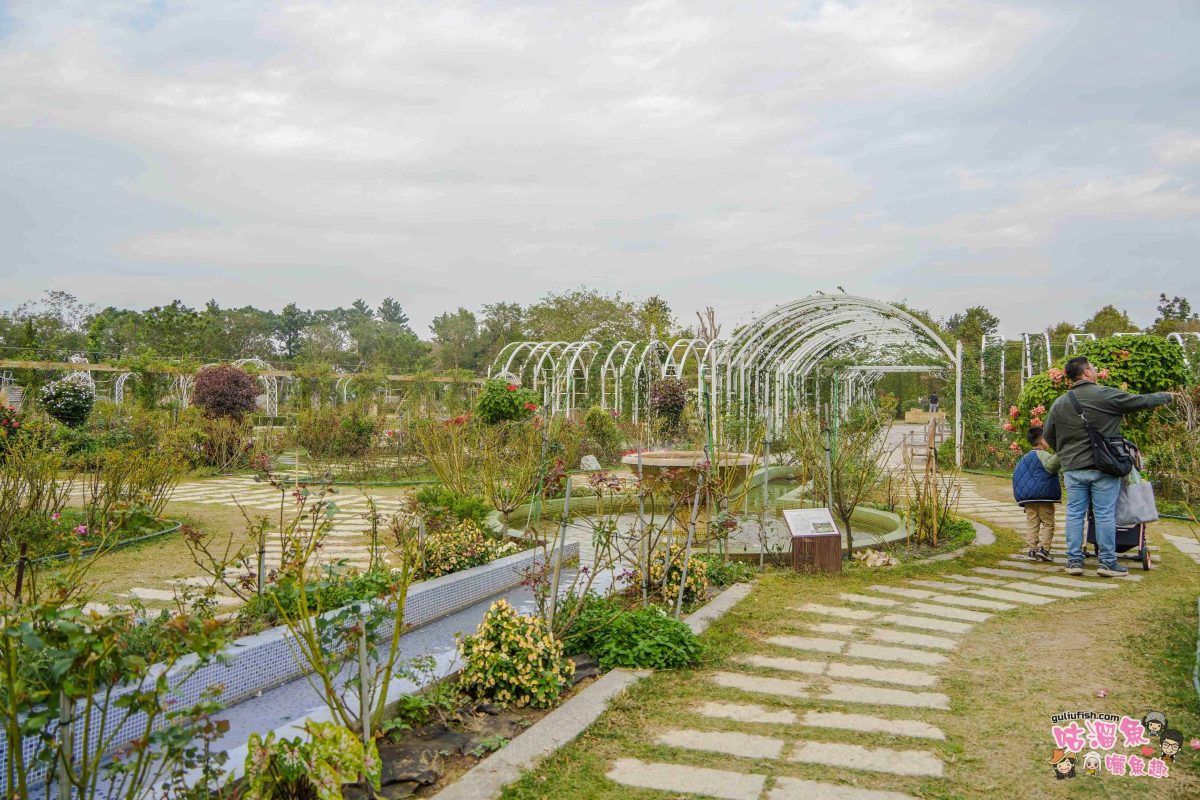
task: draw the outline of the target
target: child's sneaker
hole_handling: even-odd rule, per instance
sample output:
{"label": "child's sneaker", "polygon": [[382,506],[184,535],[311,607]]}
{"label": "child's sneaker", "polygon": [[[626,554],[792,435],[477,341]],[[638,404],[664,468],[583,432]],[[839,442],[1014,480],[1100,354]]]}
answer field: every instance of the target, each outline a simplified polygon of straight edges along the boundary
{"label": "child's sneaker", "polygon": [[1065,570],[1068,574],[1075,575],[1082,575],[1084,571],[1082,562],[1069,562]]}
{"label": "child's sneaker", "polygon": [[1027,559],[1031,561],[1036,561],[1038,558],[1038,552],[1036,548],[1030,548],[1027,553]]}
{"label": "child's sneaker", "polygon": [[1037,559],[1045,562],[1053,563],[1053,558],[1049,551],[1044,547],[1037,549],[1036,556]]}
{"label": "child's sneaker", "polygon": [[1128,576],[1129,572],[1124,566],[1118,564],[1111,566],[1101,565],[1097,570],[1097,575],[1105,577],[1114,577],[1119,578]]}

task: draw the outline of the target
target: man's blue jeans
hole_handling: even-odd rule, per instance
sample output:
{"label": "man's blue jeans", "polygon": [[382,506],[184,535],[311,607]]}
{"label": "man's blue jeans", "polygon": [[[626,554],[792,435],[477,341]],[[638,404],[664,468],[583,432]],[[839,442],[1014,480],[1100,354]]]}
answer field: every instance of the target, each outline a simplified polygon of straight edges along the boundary
{"label": "man's blue jeans", "polygon": [[1096,538],[1100,564],[1109,567],[1116,566],[1116,506],[1122,482],[1121,478],[1108,475],[1096,469],[1064,471],[1067,500],[1066,535],[1068,565],[1084,561],[1083,546],[1087,512],[1090,504],[1094,514]]}

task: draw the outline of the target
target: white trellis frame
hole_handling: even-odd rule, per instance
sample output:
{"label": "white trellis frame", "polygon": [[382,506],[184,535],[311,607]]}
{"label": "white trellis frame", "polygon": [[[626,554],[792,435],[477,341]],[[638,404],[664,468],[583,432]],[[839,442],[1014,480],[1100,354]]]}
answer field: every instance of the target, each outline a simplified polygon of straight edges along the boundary
{"label": "white trellis frame", "polygon": [[1197,342],[1200,342],[1200,332],[1172,332],[1167,335],[1167,339],[1176,343],[1181,349],[1185,365],[1190,370],[1191,364],[1187,354],[1187,350],[1186,337],[1194,338]]}
{"label": "white trellis frame", "polygon": [[137,377],[136,373],[130,372],[119,374],[114,384],[113,399],[114,404],[119,405],[123,405],[125,398],[125,388],[129,379]]}
{"label": "white trellis frame", "polygon": [[[774,309],[741,329],[729,340],[621,340],[606,348],[595,341],[519,341],[503,346],[488,370],[489,377],[509,379],[540,391],[549,413],[566,415],[577,409],[580,396],[589,396],[591,373],[599,372],[601,408],[638,418],[646,402],[650,382],[666,377],[686,378],[694,367],[698,388],[708,384],[712,419],[722,413],[765,414],[781,420],[797,408],[811,406],[828,411],[830,372],[820,365],[850,359],[861,368],[848,375],[847,389],[838,404],[869,401],[877,378],[892,371],[944,371],[953,367],[956,375],[956,408],[961,409],[961,348],[952,351],[925,323],[889,304],[850,295],[814,295]],[[961,410],[955,419],[955,432],[961,431]]]}
{"label": "white trellis frame", "polygon": [[1064,348],[1064,357],[1070,356],[1077,352],[1080,341],[1095,341],[1097,337],[1095,333],[1087,332],[1073,332],[1068,334]]}

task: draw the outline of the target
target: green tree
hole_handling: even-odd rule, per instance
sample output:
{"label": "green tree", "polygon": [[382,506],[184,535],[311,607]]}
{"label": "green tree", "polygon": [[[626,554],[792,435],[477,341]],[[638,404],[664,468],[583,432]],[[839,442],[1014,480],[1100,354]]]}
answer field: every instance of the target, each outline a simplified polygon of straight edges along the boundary
{"label": "green tree", "polygon": [[973,306],[948,318],[943,324],[943,328],[950,333],[953,338],[978,348],[984,334],[992,335],[999,329],[999,319],[986,308],[982,306]]}
{"label": "green tree", "polygon": [[1192,311],[1192,306],[1186,298],[1175,296],[1168,300],[1166,293],[1161,293],[1157,307],[1158,315],[1148,331],[1161,336],[1165,336],[1173,332],[1195,332],[1200,331],[1200,315]]}
{"label": "green tree", "polygon": [[474,371],[479,369],[480,343],[477,320],[473,313],[461,307],[454,312],[446,312],[434,318],[430,327],[433,334],[433,353],[439,367],[443,369],[466,369]]}
{"label": "green tree", "polygon": [[403,310],[401,306],[395,299],[388,297],[383,300],[377,310],[377,315],[381,321],[403,326],[407,326],[409,319]]}
{"label": "green tree", "polygon": [[1125,312],[1110,304],[1101,308],[1088,320],[1082,326],[1084,331],[1096,334],[1099,339],[1111,336],[1115,333],[1125,333],[1139,331],[1138,326],[1129,318]]}
{"label": "green tree", "polygon": [[283,354],[287,359],[294,359],[299,355],[305,332],[314,320],[311,312],[302,310],[294,302],[286,305],[278,316],[275,333]]}

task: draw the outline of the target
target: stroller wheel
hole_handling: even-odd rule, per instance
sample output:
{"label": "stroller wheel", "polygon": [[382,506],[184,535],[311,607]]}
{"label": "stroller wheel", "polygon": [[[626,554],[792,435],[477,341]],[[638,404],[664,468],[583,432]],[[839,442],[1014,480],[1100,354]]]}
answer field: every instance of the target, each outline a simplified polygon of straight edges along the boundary
{"label": "stroller wheel", "polygon": [[1140,550],[1139,554],[1142,565],[1144,571],[1149,571],[1151,568],[1150,552],[1147,546],[1143,545]]}

